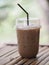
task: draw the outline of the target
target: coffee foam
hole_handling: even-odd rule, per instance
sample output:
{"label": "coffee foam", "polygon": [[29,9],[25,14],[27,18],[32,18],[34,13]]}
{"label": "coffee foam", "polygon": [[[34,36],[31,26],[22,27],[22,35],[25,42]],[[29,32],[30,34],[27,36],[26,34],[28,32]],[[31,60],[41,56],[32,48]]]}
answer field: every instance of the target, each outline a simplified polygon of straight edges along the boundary
{"label": "coffee foam", "polygon": [[27,30],[32,29],[36,29],[41,27],[39,26],[18,26],[17,29]]}

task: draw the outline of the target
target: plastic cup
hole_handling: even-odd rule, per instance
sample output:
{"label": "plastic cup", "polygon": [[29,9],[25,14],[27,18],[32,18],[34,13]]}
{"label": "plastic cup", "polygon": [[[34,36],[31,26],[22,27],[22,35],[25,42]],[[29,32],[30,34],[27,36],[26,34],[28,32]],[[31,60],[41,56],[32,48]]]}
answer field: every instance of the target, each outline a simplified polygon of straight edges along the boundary
{"label": "plastic cup", "polygon": [[36,57],[37,54],[39,49],[39,40],[40,36],[39,38],[40,34],[40,26],[41,28],[40,24],[40,20],[37,18],[32,19],[32,17],[29,21],[29,26],[27,26],[26,21],[28,20],[24,19],[18,19],[18,21],[16,25],[17,38],[18,42],[18,48],[19,52],[22,57],[29,58]]}

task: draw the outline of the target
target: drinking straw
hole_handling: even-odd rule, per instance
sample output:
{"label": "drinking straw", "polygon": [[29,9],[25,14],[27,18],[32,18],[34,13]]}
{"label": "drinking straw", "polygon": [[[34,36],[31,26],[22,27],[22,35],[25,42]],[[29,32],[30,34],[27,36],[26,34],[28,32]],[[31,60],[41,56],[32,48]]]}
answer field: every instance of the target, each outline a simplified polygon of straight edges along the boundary
{"label": "drinking straw", "polygon": [[27,11],[19,4],[17,4],[27,15],[27,25],[29,25],[29,15]]}

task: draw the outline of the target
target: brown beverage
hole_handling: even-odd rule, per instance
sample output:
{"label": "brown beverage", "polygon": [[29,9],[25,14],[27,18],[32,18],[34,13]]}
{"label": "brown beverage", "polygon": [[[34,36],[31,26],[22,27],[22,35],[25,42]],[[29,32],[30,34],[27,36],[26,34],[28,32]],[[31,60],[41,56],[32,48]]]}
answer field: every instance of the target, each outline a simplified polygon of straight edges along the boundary
{"label": "brown beverage", "polygon": [[40,27],[33,27],[35,28],[31,27],[26,28],[28,27],[26,27],[22,28],[24,27],[20,28],[17,28],[17,34],[18,42],[18,46],[19,52],[22,57],[31,58],[32,57],[36,57],[37,53],[38,53],[39,45],[39,39]]}

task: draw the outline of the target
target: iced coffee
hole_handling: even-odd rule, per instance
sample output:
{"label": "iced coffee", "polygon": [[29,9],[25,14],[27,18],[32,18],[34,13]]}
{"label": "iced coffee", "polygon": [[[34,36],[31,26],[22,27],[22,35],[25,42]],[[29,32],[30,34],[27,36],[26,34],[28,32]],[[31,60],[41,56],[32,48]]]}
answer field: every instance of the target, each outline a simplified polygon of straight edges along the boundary
{"label": "iced coffee", "polygon": [[24,26],[20,27],[22,26],[17,27],[17,33],[18,45],[19,52],[22,57],[30,58],[35,57],[36,57],[37,54],[39,49],[39,40],[40,28],[39,26],[35,26],[29,25],[31,26],[26,26],[22,27]]}

